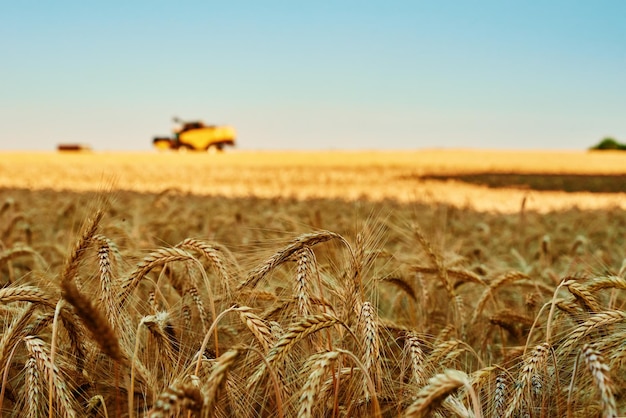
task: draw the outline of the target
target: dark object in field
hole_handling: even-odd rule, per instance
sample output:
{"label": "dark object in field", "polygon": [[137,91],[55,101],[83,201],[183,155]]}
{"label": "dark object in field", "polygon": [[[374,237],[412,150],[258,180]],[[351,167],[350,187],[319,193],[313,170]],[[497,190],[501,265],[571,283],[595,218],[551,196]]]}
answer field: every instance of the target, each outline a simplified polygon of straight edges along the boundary
{"label": "dark object in field", "polygon": [[85,144],[68,143],[66,144],[60,144],[57,146],[57,150],[61,152],[82,152],[91,151],[91,147],[90,146]]}
{"label": "dark object in field", "polygon": [[609,137],[606,137],[596,145],[590,148],[590,150],[622,150],[620,151],[626,150],[626,144],[620,143],[614,139]]}
{"label": "dark object in field", "polygon": [[626,174],[606,175],[561,174],[543,173],[528,173],[478,172],[476,173],[405,176],[401,179],[434,180],[443,181],[453,180],[495,188],[511,188],[548,191],[607,193],[615,193],[626,192]]}

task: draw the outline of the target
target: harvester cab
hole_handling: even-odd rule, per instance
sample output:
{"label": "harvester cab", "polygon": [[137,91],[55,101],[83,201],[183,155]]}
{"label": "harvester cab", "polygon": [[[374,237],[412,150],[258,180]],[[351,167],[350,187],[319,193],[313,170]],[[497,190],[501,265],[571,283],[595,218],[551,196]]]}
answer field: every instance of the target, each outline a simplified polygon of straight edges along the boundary
{"label": "harvester cab", "polygon": [[234,128],[230,126],[205,125],[202,121],[184,121],[178,118],[174,118],[174,122],[178,125],[174,130],[174,137],[154,137],[153,142],[154,146],[160,150],[177,150],[206,151],[213,150],[222,151],[225,146],[235,146],[236,133]]}

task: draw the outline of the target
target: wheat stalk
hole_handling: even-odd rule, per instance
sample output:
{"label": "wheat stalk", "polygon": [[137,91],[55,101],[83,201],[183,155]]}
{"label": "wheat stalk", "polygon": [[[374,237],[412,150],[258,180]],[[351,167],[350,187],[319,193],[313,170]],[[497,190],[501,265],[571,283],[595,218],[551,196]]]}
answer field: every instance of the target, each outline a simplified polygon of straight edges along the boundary
{"label": "wheat stalk", "polygon": [[175,246],[179,248],[192,249],[198,251],[205,256],[207,260],[209,260],[215,269],[225,290],[227,297],[230,298],[231,292],[230,284],[231,278],[226,267],[226,263],[222,254],[223,250],[219,247],[204,241],[188,238]]}
{"label": "wheat stalk", "polygon": [[603,410],[603,418],[612,418],[617,417],[617,409],[611,379],[609,375],[610,370],[608,366],[604,361],[602,354],[592,346],[588,344],[585,344],[582,349],[584,360],[593,378],[594,382],[600,391]]}
{"label": "wheat stalk", "polygon": [[18,286],[13,285],[0,289],[0,303],[23,302],[28,302],[36,304],[42,304],[51,307],[57,303],[52,300],[48,294],[41,289],[37,287],[29,285],[20,285]]}
{"label": "wheat stalk", "polygon": [[626,312],[620,311],[605,311],[593,314],[584,322],[575,328],[569,333],[568,337],[560,347],[559,350],[565,352],[571,349],[576,343],[594,330],[614,324],[626,320]]}
{"label": "wheat stalk", "polygon": [[100,244],[98,251],[98,257],[100,272],[101,295],[100,299],[104,306],[107,318],[108,318],[112,327],[115,328],[115,323],[114,318],[116,318],[117,308],[114,301],[118,292],[117,287],[117,283],[114,279],[113,274],[113,270],[111,260],[111,242],[105,237],[101,235],[97,235],[95,238]]}
{"label": "wheat stalk", "polygon": [[[477,274],[471,271],[466,269],[456,268],[445,268],[447,276],[450,278],[455,278],[463,282],[473,283],[478,284],[482,286],[487,286],[487,283]],[[411,269],[418,273],[435,274],[439,274],[439,269],[437,268],[422,266],[412,266]]]}
{"label": "wheat stalk", "polygon": [[64,415],[71,418],[77,416],[72,400],[70,392],[65,381],[61,376],[60,372],[56,364],[52,363],[48,351],[45,347],[43,341],[36,337],[28,336],[23,339],[30,354],[36,361],[37,366],[45,372],[46,376],[54,382],[53,386],[60,405],[64,411]]}
{"label": "wheat stalk", "polygon": [[[362,306],[359,321],[360,334],[363,336],[363,358],[364,372],[370,374],[373,380],[376,384],[378,390],[380,374],[380,365],[378,361],[380,354],[380,346],[376,314],[374,308],[370,302],[365,302]],[[366,384],[363,389],[366,398],[370,398]]]}
{"label": "wheat stalk", "polygon": [[416,333],[410,330],[405,337],[404,353],[409,356],[410,360],[413,380],[418,387],[424,384],[427,376],[425,356],[421,347],[421,343]]}
{"label": "wheat stalk", "polygon": [[310,286],[312,264],[314,264],[315,256],[313,252],[308,246],[300,250],[296,253],[297,265],[297,269],[294,293],[297,301],[298,313],[301,316],[306,316],[311,313]]}
{"label": "wheat stalk", "polygon": [[521,272],[513,271],[514,272],[509,272],[497,278],[497,279],[490,283],[488,288],[484,290],[476,305],[474,309],[474,313],[470,322],[471,323],[475,323],[478,317],[482,312],[486,303],[498,288],[507,284],[521,280],[530,280],[529,276]]}
{"label": "wheat stalk", "polygon": [[184,250],[179,248],[161,248],[145,256],[136,266],[127,279],[122,282],[121,290],[118,297],[119,303],[123,305],[127,298],[133,291],[146,274],[156,267],[164,265],[171,262],[177,261],[196,260],[191,254]]}
{"label": "wheat stalk", "polygon": [[41,410],[40,398],[42,395],[43,389],[43,385],[41,380],[37,363],[37,359],[33,356],[31,356],[25,365],[26,375],[26,412],[27,417],[34,418],[40,416]]}
{"label": "wheat stalk", "polygon": [[550,345],[547,343],[543,343],[536,346],[533,350],[527,357],[524,362],[517,384],[517,389],[506,413],[505,416],[512,416],[512,415],[518,407],[528,387],[531,386],[535,389],[539,389],[536,385],[537,378],[539,369],[543,367],[550,353]]}
{"label": "wheat stalk", "polygon": [[219,392],[227,377],[227,373],[234,364],[241,353],[241,350],[237,349],[231,349],[218,358],[211,374],[208,379],[207,384],[208,388],[206,396],[205,409],[206,413],[210,415],[217,404]]}
{"label": "wheat stalk", "polygon": [[120,347],[118,338],[109,321],[92,303],[85,295],[79,292],[74,282],[70,280],[62,280],[62,295],[65,300],[72,305],[83,323],[90,332],[92,337],[104,353],[112,359],[119,362],[125,359]]}
{"label": "wheat stalk", "polygon": [[507,378],[505,373],[500,373],[496,378],[495,385],[495,389],[493,395],[493,409],[494,407],[493,416],[495,418],[499,418],[504,414],[505,410],[505,405],[507,398]]}
{"label": "wheat stalk", "polygon": [[153,407],[147,413],[146,418],[163,418],[172,416],[177,407],[199,415],[202,411],[205,403],[205,399],[198,388],[192,384],[184,384],[178,383],[170,386],[159,395]]}
{"label": "wheat stalk", "polygon": [[328,231],[320,231],[312,233],[304,234],[297,237],[289,244],[274,254],[256,269],[249,273],[248,277],[236,288],[239,290],[246,287],[254,287],[270,272],[278,266],[287,261],[297,252],[302,249],[308,247],[312,247],[320,243],[324,243],[335,238],[350,248],[346,240],[340,235],[336,233]]}
{"label": "wheat stalk", "polygon": [[305,418],[311,417],[316,397],[320,391],[322,379],[327,372],[327,369],[335,362],[339,355],[338,352],[331,351],[320,355],[316,355],[316,359],[311,368],[311,372],[301,390],[301,393],[299,399],[300,409],[299,407],[298,417]]}
{"label": "wheat stalk", "polygon": [[416,399],[413,402],[404,412],[404,417],[411,418],[425,417],[439,405],[447,396],[460,387],[469,385],[468,376],[462,371],[449,369],[430,378],[427,385],[422,388],[416,395]]}
{"label": "wheat stalk", "polygon": [[16,258],[26,255],[31,255],[38,261],[45,266],[45,262],[41,255],[37,251],[32,248],[28,246],[22,245],[18,245],[0,252],[0,266]]}
{"label": "wheat stalk", "polygon": [[414,234],[422,248],[423,248],[437,271],[438,278],[440,279],[450,298],[455,297],[455,292],[454,288],[450,282],[447,269],[445,268],[443,260],[439,254],[434,249],[430,243],[426,238],[420,227],[414,224],[413,229]]}
{"label": "wheat stalk", "polygon": [[[337,318],[329,314],[324,313],[305,317],[295,324],[291,326],[270,350],[266,358],[267,363],[270,367],[274,367],[278,363],[283,360],[290,350],[297,342],[318,331],[332,326],[341,322]],[[248,387],[253,388],[263,376],[267,366],[263,362],[249,380]]]}
{"label": "wheat stalk", "polygon": [[263,349],[266,354],[274,341],[274,339],[269,326],[257,315],[252,312],[252,308],[246,306],[242,306],[235,309],[239,314],[242,321],[255,337]]}

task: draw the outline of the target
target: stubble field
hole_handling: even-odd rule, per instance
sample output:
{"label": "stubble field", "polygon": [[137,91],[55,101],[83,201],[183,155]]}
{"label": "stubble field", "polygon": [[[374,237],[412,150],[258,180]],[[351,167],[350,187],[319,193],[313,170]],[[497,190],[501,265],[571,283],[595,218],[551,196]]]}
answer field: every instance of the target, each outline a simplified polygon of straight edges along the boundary
{"label": "stubble field", "polygon": [[620,176],[626,174],[626,158],[618,153],[515,153],[464,151],[423,151],[400,153],[332,153],[118,154],[49,154],[4,153],[0,155],[0,299],[2,312],[0,411],[7,416],[215,416],[222,417],[281,416],[604,417],[624,415],[626,302],[626,201]]}

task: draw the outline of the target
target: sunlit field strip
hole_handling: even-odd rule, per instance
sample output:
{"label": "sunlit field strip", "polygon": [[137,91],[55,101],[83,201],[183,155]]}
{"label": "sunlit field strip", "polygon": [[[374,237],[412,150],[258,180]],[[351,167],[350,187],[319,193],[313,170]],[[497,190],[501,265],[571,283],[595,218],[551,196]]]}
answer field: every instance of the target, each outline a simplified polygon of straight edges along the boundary
{"label": "sunlit field strip", "polygon": [[430,174],[457,174],[471,172],[601,174],[626,174],[626,155],[613,152],[510,152],[498,151],[426,150],[401,152],[263,152],[233,151],[220,154],[172,153],[121,153],[103,152],[81,153],[0,153],[0,187],[85,191],[115,189],[157,193],[170,189],[202,195],[233,197],[253,196],[266,198],[285,197],[300,199],[320,198],[365,199],[378,201],[389,199],[405,202],[442,203],[484,211],[516,212],[524,201],[527,210],[547,211],[573,208],[590,209],[626,206],[624,194],[542,192],[516,189],[495,190],[454,181],[439,181],[423,180],[418,177]]}

